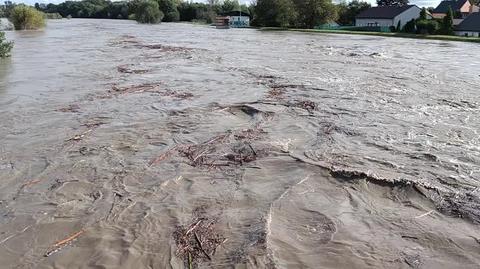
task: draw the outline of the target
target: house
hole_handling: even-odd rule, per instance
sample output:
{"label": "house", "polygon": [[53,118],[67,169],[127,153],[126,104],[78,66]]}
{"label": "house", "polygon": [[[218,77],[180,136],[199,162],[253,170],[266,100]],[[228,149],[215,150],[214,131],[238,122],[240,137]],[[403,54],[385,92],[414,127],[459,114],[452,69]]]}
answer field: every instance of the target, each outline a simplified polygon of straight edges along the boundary
{"label": "house", "polygon": [[479,7],[471,4],[469,0],[445,0],[440,3],[432,12],[432,16],[435,18],[440,19],[446,16],[447,13],[450,7],[454,13],[454,17],[458,19],[462,19],[466,18],[469,14],[479,12]]}
{"label": "house", "polygon": [[232,12],[225,13],[222,15],[229,18],[229,26],[233,28],[240,28],[249,27],[250,25],[250,16],[249,14],[242,11],[230,11]]}
{"label": "house", "polygon": [[471,14],[462,21],[454,30],[456,35],[461,36],[467,36],[480,37],[480,13],[476,12]]}
{"label": "house", "polygon": [[[390,27],[392,26],[397,27],[400,23],[400,28],[403,28],[405,24],[413,19],[419,18],[421,10],[418,6],[414,5],[406,5],[404,6],[382,6],[372,7],[362,12],[356,16],[355,22],[355,26],[363,26],[374,27],[378,26],[383,27]],[[428,14],[429,18],[432,17]]]}

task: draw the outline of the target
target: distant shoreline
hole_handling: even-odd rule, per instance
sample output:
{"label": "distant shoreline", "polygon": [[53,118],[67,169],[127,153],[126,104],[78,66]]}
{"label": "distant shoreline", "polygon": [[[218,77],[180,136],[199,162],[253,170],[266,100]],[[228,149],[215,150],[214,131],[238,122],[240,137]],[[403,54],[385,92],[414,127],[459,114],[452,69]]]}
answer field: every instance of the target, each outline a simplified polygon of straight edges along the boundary
{"label": "distant shoreline", "polygon": [[480,43],[480,38],[472,37],[455,36],[445,35],[423,35],[419,34],[399,33],[373,32],[354,31],[338,30],[332,30],[310,29],[299,29],[291,28],[269,27],[264,27],[262,28],[257,28],[261,31],[289,31],[311,33],[319,33],[342,34],[364,35],[373,36],[393,37],[402,38],[423,39],[430,40],[453,41],[467,42]]}

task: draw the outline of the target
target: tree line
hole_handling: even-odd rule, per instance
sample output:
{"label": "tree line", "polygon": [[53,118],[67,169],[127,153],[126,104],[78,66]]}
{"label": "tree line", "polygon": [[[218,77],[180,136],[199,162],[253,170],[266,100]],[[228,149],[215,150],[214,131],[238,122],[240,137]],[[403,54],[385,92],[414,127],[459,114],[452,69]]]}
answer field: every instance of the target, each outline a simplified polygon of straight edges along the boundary
{"label": "tree line", "polygon": [[[62,17],[110,19],[136,19],[142,22],[154,23],[162,21],[166,22],[185,21],[197,21],[212,23],[217,15],[235,11],[240,11],[250,14],[252,26],[268,26],[291,27],[312,28],[317,25],[334,21],[347,25],[353,25],[355,17],[358,13],[370,7],[369,3],[359,0],[335,4],[330,0],[259,0],[249,5],[239,4],[238,0],[210,0],[206,3],[187,2],[180,0],[140,0],[120,1],[98,0],[83,0],[81,1],[68,1],[58,4],[35,4],[36,9],[47,14],[58,14]],[[8,17],[15,4],[7,1],[4,5],[0,6],[0,16]]]}

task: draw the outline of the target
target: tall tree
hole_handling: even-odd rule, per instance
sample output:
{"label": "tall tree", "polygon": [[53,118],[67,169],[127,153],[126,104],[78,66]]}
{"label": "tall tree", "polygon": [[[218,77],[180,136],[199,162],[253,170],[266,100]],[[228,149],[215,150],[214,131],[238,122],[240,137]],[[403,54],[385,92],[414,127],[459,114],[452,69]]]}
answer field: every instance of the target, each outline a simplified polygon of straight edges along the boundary
{"label": "tall tree", "polygon": [[295,7],[298,13],[297,23],[297,27],[308,28],[313,28],[319,25],[324,24],[337,19],[337,11],[335,5],[329,0],[294,0]]}
{"label": "tall tree", "polygon": [[257,0],[254,10],[255,15],[254,24],[258,26],[279,27],[288,27],[294,25],[297,17],[297,13],[295,10],[295,6],[291,0]]}
{"label": "tall tree", "polygon": [[409,0],[377,0],[377,5],[380,6],[404,6],[409,4]]}
{"label": "tall tree", "polygon": [[139,1],[138,2],[138,6],[136,7],[135,18],[139,23],[147,23],[151,24],[158,23],[162,20],[164,14],[160,11],[159,6],[157,2],[152,0],[141,0]]}
{"label": "tall tree", "polygon": [[233,11],[238,11],[240,6],[238,1],[234,0],[224,0],[220,8],[221,13],[227,13]]}
{"label": "tall tree", "polygon": [[450,6],[449,9],[447,12],[446,16],[443,18],[441,26],[441,33],[446,35],[450,35],[453,34],[453,12]]}
{"label": "tall tree", "polygon": [[163,21],[168,22],[170,22],[179,21],[180,17],[180,15],[177,8],[177,2],[174,0],[157,0],[160,9],[164,15]]}
{"label": "tall tree", "polygon": [[427,11],[425,7],[423,9],[422,7],[422,11],[421,9],[419,20],[427,20]]}
{"label": "tall tree", "polygon": [[349,3],[343,2],[337,5],[338,14],[338,18],[337,22],[342,25],[353,25],[355,22],[355,18],[358,14],[367,9],[371,7],[370,3],[361,1],[359,0],[354,0]]}

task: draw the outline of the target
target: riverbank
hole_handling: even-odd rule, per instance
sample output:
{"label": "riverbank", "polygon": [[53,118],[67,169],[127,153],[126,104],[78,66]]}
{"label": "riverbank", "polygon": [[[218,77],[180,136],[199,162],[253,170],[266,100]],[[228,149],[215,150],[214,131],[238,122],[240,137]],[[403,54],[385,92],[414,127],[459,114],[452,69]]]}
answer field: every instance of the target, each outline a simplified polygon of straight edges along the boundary
{"label": "riverbank", "polygon": [[296,32],[319,33],[344,34],[363,35],[375,36],[392,37],[402,38],[425,39],[431,40],[454,41],[469,42],[480,43],[480,38],[470,37],[455,36],[443,35],[423,35],[419,34],[399,33],[372,32],[356,31],[338,30],[304,29],[285,28],[275,27],[266,27],[262,28],[259,28],[259,30],[264,31],[292,31]]}

